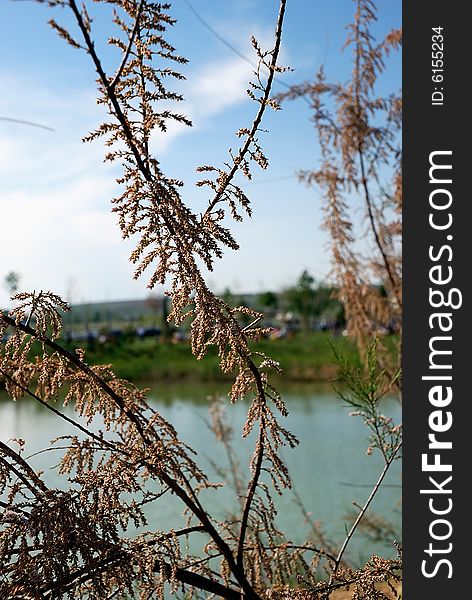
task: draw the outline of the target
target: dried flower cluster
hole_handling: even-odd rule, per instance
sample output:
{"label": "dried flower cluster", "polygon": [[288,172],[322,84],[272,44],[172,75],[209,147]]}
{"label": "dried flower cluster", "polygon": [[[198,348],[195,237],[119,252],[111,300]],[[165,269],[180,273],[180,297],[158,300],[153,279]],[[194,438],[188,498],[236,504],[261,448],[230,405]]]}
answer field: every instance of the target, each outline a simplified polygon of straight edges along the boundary
{"label": "dried flower cluster", "polygon": [[[240,208],[250,215],[249,199],[233,181],[238,170],[250,179],[251,162],[265,169],[268,163],[257,140],[265,107],[278,108],[270,96],[280,45],[285,2],[281,1],[273,50],[265,52],[252,40],[260,63],[249,94],[259,105],[253,125],[238,132],[242,148],[222,167],[205,166],[198,169],[211,177],[198,182],[212,192],[206,209],[200,216],[191,212],[181,197],[182,182],[166,176],[150,150],[150,139],[156,130],[164,132],[169,119],[191,125],[185,116],[163,107],[183,99],[168,89],[168,81],[182,78],[176,68],[185,62],[165,40],[165,30],[174,23],[169,14],[169,4],[127,0],[110,0],[117,32],[108,42],[121,51],[121,61],[112,77],[106,74],[92,38],[93,21],[85,4],[81,7],[73,0],[52,0],[48,5],[68,9],[76,19],[77,31],[72,33],[53,20],[49,23],[73,48],[86,50],[98,74],[99,101],[107,107],[110,119],[85,138],[87,142],[103,136],[108,151],[105,159],[122,164],[121,193],[113,202],[124,237],[137,237],[138,244],[130,259],[137,264],[136,277],[152,267],[149,286],[170,281],[171,317],[177,324],[185,318],[192,318],[192,350],[201,359],[211,344],[217,346],[223,371],[237,373],[231,396],[233,402],[252,393],[253,398],[244,431],[247,436],[256,425],[259,433],[251,468],[252,473],[241,507],[241,515],[232,523],[216,523],[199,500],[199,491],[212,485],[194,461],[192,450],[179,440],[173,426],[148,406],[144,392],[115,376],[110,366],[90,367],[83,352],[69,353],[57,343],[61,323],[59,311],[68,309],[61,299],[49,293],[17,295],[17,309],[2,318],[1,336],[11,327],[13,333],[2,352],[0,372],[13,399],[28,395],[77,427],[77,435],[61,441],[68,445],[59,468],[73,483],[69,492],[49,489],[18,451],[2,444],[2,491],[6,494],[1,551],[3,565],[2,596],[14,593],[44,597],[103,597],[112,592],[121,597],[138,592],[141,597],[162,593],[164,581],[177,582],[225,596],[256,596],[278,572],[271,557],[278,534],[273,527],[274,507],[261,476],[266,469],[278,490],[291,484],[288,473],[277,452],[281,444],[296,445],[296,438],[278,424],[276,412],[287,413],[281,398],[268,379],[267,372],[278,364],[250,350],[249,340],[258,338],[262,330],[254,326],[260,316],[245,307],[231,308],[208,288],[197,265],[201,260],[210,270],[224,247],[238,248],[231,232],[220,224],[227,211],[238,221]],[[180,497],[190,519],[185,531],[153,532],[132,540],[122,537],[129,524],[144,525],[143,504],[157,501],[168,492]],[[197,533],[206,535],[204,560],[181,555],[180,537]],[[73,406],[80,419],[71,419],[55,407],[57,399]],[[215,575],[207,564],[215,552],[220,558],[220,575]],[[236,316],[247,313],[255,322],[244,329]],[[104,430],[94,433],[89,425],[99,416]],[[149,491],[148,480],[159,483],[159,491]]]}
{"label": "dried flower cluster", "polygon": [[[206,510],[200,491],[217,487],[197,465],[193,450],[180,440],[173,426],[147,404],[146,391],[116,377],[111,366],[89,366],[84,350],[71,352],[60,346],[61,314],[68,306],[52,292],[16,294],[16,308],[8,315],[0,315],[0,337],[10,334],[0,353],[0,376],[13,400],[27,396],[76,428],[76,434],[55,440],[55,447],[64,450],[59,469],[69,482],[66,490],[51,488],[29,464],[22,439],[0,442],[0,506],[4,508],[0,526],[0,596],[6,598],[163,598],[165,585],[191,593],[198,591],[233,600],[240,598],[258,599],[268,590],[293,586],[298,576],[316,590],[316,570],[323,560],[331,566],[332,579],[355,578],[356,590],[367,589],[386,565],[374,563],[371,570],[344,575],[341,559],[311,545],[295,546],[275,527],[272,489],[279,493],[291,485],[289,474],[278,453],[282,445],[296,446],[298,440],[278,422],[287,412],[282,399],[269,379],[270,372],[280,368],[274,360],[253,350],[250,342],[260,337],[259,314],[245,307],[232,308],[209,289],[198,266],[202,262],[210,271],[225,247],[238,248],[232,232],[221,224],[228,213],[235,221],[252,212],[249,199],[234,180],[239,171],[249,179],[254,164],[264,169],[269,165],[258,140],[265,108],[280,108],[270,94],[274,75],[284,69],[277,65],[286,0],[280,0],[273,50],[265,51],[253,40],[259,66],[248,94],[258,106],[252,126],[238,130],[241,147],[220,167],[206,165],[198,168],[205,178],[197,184],[209,190],[208,206],[199,214],[192,212],[182,198],[183,182],[167,176],[150,150],[153,135],[164,133],[170,121],[191,125],[186,116],[168,108],[183,99],[169,88],[170,82],[183,78],[177,68],[186,62],[165,39],[166,30],[174,24],[168,4],[142,0],[101,0],[112,10],[116,34],[107,40],[122,56],[112,75],[106,73],[94,40],[90,6],[71,0],[36,0],[51,7],[68,10],[76,23],[74,32],[51,20],[50,25],[69,45],[88,54],[98,75],[99,101],[107,108],[109,119],[84,139],[88,142],[102,137],[107,147],[106,159],[121,164],[120,195],[112,201],[124,237],[138,240],[130,259],[136,266],[136,277],[150,270],[149,288],[158,283],[168,285],[172,306],[169,318],[177,324],[191,318],[191,347],[197,359],[203,357],[210,346],[217,346],[222,371],[236,375],[229,397],[233,403],[246,396],[252,399],[242,435],[258,432],[246,486],[238,472],[230,447],[231,431],[218,408],[214,408],[212,426],[227,451],[241,512],[219,522]],[[399,310],[399,265],[394,257],[396,227],[380,223],[366,180],[376,179],[378,161],[386,163],[388,152],[380,149],[393,143],[400,101],[374,103],[369,97],[384,53],[399,41],[394,37],[376,50],[364,32],[370,20],[364,0],[352,31],[359,62],[353,86],[344,90],[325,85],[321,77],[313,92],[325,161],[322,173],[313,177],[329,190],[334,237],[334,245],[344,281],[341,291],[355,329],[355,315],[347,279],[361,276],[351,259],[349,225],[344,222],[341,189],[363,188],[383,262],[368,262],[369,270],[388,275],[386,300],[374,299],[369,314],[363,300],[362,315]],[[152,531],[130,538],[128,528],[146,526],[144,507],[171,494],[181,499],[188,521],[182,530]],[[327,92],[341,99],[337,117],[342,134],[327,126],[320,98]],[[379,132],[370,126],[367,118],[377,110],[389,110],[388,124]],[[201,537],[203,549],[199,557],[190,554],[187,543],[190,537]],[[343,148],[343,163],[337,166],[331,147]],[[60,409],[61,403],[74,406],[74,419]],[[242,327],[238,315],[250,316],[252,324]],[[396,193],[388,204],[397,209]],[[315,557],[311,562],[305,558],[307,551]]]}
{"label": "dried flower cluster", "polygon": [[[378,80],[384,71],[386,58],[401,45],[401,30],[391,30],[381,43],[377,43],[371,32],[377,10],[373,0],[354,0],[356,8],[354,22],[349,25],[345,48],[352,49],[352,75],[347,83],[329,83],[321,67],[315,81],[295,86],[279,96],[279,100],[305,98],[310,104],[321,150],[321,163],[319,169],[299,172],[300,180],[322,189],[325,215],[324,226],[329,235],[332,260],[332,276],[336,286],[336,294],[344,306],[349,334],[357,340],[364,364],[356,366],[337,355],[341,380],[345,387],[338,390],[338,395],[354,409],[353,416],[361,416],[371,432],[368,454],[378,449],[384,460],[384,468],[363,506],[357,506],[358,512],[337,555],[329,580],[330,586],[340,571],[345,550],[353,535],[364,519],[368,521],[367,511],[393,461],[400,457],[402,442],[402,427],[381,413],[380,402],[383,397],[396,391],[401,398],[402,273],[401,250],[401,231],[402,190],[400,133],[401,129],[402,101],[399,92],[384,96],[378,94]],[[392,352],[392,345],[384,344],[381,335],[387,329],[395,331],[398,337],[397,346]],[[364,589],[362,593],[357,587],[353,598],[383,598],[381,592]],[[360,206],[365,217],[358,223]]]}
{"label": "dried flower cluster", "polygon": [[391,600],[395,598],[400,598],[397,585],[400,581],[399,571],[401,567],[401,550],[398,545],[399,557],[394,560],[386,560],[374,555],[361,569],[355,570],[348,568],[338,571],[335,583],[320,582],[313,586],[311,585],[295,590],[289,588],[269,590],[267,597],[273,600],[324,600],[330,597],[332,593],[338,590],[347,590],[350,600]]}
{"label": "dried flower cluster", "polygon": [[[323,67],[318,72],[316,81],[295,86],[282,95],[281,99],[293,99],[302,96],[309,99],[322,155],[320,167],[316,170],[300,172],[300,178],[309,185],[318,185],[324,193],[325,228],[329,233],[333,268],[332,275],[337,287],[337,294],[345,308],[349,331],[359,342],[361,350],[365,351],[369,340],[378,333],[380,327],[393,327],[401,333],[402,300],[401,293],[401,213],[402,203],[400,131],[401,127],[402,105],[401,95],[395,93],[385,97],[377,94],[377,82],[384,70],[386,57],[401,45],[401,30],[392,30],[380,44],[376,42],[370,31],[372,23],[376,20],[376,8],[372,0],[356,0],[355,20],[349,27],[345,47],[352,49],[353,70],[350,80],[344,84],[327,82]],[[364,212],[359,215],[360,206]]]}

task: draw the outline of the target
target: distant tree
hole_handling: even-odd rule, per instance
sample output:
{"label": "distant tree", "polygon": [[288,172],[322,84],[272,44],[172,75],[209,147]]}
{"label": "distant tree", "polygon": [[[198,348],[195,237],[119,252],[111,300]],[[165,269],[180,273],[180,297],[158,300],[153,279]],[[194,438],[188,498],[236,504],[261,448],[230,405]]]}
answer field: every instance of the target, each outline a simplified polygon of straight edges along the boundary
{"label": "distant tree", "polygon": [[316,293],[314,285],[315,281],[308,271],[304,270],[300,276],[295,286],[287,289],[285,295],[287,302],[288,308],[299,316],[301,320],[303,329],[305,332],[309,331],[312,319],[315,315],[315,303]]}
{"label": "distant tree", "polygon": [[152,293],[146,298],[145,302],[146,306],[152,311],[153,315],[153,319],[158,316],[161,311],[162,305],[160,298],[154,293]]}
{"label": "distant tree", "polygon": [[4,277],[4,284],[10,295],[11,296],[15,295],[18,291],[21,277],[17,272],[11,271]]}
{"label": "distant tree", "polygon": [[337,327],[341,327],[345,326],[344,308],[337,296],[337,288],[321,283],[317,286],[315,293],[315,303],[314,312],[315,316],[324,319]]}
{"label": "distant tree", "polygon": [[223,292],[222,294],[222,298],[225,303],[229,306],[233,307],[236,306],[236,301],[235,297],[233,293],[230,289],[229,287],[226,287]]}
{"label": "distant tree", "polygon": [[152,310],[154,315],[158,320],[160,322],[162,334],[162,338],[164,342],[169,342],[171,335],[171,327],[168,321],[168,316],[169,312],[168,305],[168,297],[164,295],[160,297],[153,293],[148,296],[146,300],[146,305]]}
{"label": "distant tree", "polygon": [[267,291],[260,294],[257,299],[260,306],[272,309],[277,309],[279,302],[278,296],[274,292],[270,291]]}

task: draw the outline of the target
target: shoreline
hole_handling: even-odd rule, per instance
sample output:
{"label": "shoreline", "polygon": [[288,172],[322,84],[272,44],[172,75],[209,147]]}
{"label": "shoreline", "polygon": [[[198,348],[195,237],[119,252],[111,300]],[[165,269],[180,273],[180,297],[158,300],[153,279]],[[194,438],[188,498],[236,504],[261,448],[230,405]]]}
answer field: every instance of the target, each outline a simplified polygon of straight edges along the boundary
{"label": "shoreline", "polygon": [[[95,344],[86,349],[85,360],[91,365],[110,364],[117,376],[135,382],[145,381],[154,382],[229,382],[234,380],[235,373],[222,373],[219,364],[219,359],[214,348],[209,348],[207,355],[198,361],[192,353],[189,342],[165,343],[155,339],[127,340],[126,338],[102,345]],[[334,336],[327,332],[311,332],[307,334],[300,333],[292,337],[274,340],[263,339],[253,345],[254,351],[266,354],[279,363],[283,371],[279,374],[274,372],[272,377],[275,382],[308,383],[326,383],[336,377],[338,370],[331,345],[342,355],[351,360],[358,360],[359,356],[354,344],[346,337]]]}
{"label": "shoreline", "polygon": [[[186,383],[228,383],[234,380],[236,373],[222,373],[219,364],[219,359],[214,348],[209,348],[207,355],[198,361],[192,353],[189,342],[165,343],[156,338],[134,339],[124,337],[103,343],[64,344],[72,352],[78,347],[85,347],[85,361],[90,365],[110,365],[117,377],[136,383],[144,382],[173,384]],[[338,374],[339,368],[335,362],[333,347],[351,363],[359,361],[359,354],[353,342],[347,337],[334,335],[329,332],[311,332],[306,334],[301,333],[282,339],[263,339],[253,345],[253,350],[267,355],[278,362],[283,372],[270,374],[272,381],[278,385],[289,384],[331,384]],[[396,340],[396,336],[390,336],[384,340],[393,349]],[[0,379],[0,390],[5,387]]]}

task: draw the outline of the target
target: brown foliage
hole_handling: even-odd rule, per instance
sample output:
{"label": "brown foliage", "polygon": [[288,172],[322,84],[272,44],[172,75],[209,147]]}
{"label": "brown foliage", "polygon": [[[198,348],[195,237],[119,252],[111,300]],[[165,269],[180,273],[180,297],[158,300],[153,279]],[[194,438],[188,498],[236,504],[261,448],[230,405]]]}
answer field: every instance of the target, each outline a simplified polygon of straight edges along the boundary
{"label": "brown foliage", "polygon": [[[277,65],[286,1],[281,0],[273,50],[265,51],[253,40],[259,64],[248,94],[258,105],[252,126],[238,130],[241,147],[221,166],[204,165],[198,170],[205,175],[198,185],[209,190],[208,206],[199,214],[192,212],[182,197],[182,181],[167,176],[149,149],[152,132],[165,132],[169,120],[191,125],[185,116],[166,107],[183,99],[167,87],[170,81],[182,78],[177,68],[186,61],[165,39],[166,29],[173,24],[169,4],[140,0],[103,0],[112,9],[117,33],[108,40],[122,55],[113,75],[106,74],[92,35],[93,21],[85,5],[79,6],[75,0],[36,0],[47,5],[67,9],[75,20],[76,31],[70,31],[51,19],[51,26],[71,47],[87,52],[98,74],[99,102],[105,106],[110,117],[84,140],[103,138],[108,149],[106,159],[121,164],[120,195],[112,201],[124,237],[136,237],[137,246],[130,258],[136,265],[136,277],[150,270],[149,287],[165,283],[173,305],[168,319],[177,324],[191,318],[191,347],[198,360],[214,345],[218,349],[221,370],[236,374],[230,395],[232,403],[249,396],[251,402],[243,432],[245,438],[254,430],[258,431],[246,489],[240,477],[234,477],[234,486],[240,497],[240,513],[218,522],[206,509],[200,491],[216,487],[197,464],[193,450],[180,440],[173,426],[147,403],[145,390],[116,377],[111,366],[89,366],[84,350],[69,352],[58,343],[65,302],[50,292],[16,294],[17,306],[9,315],[0,315],[0,336],[12,333],[0,356],[0,374],[13,401],[28,396],[77,429],[76,435],[56,440],[65,446],[59,470],[68,480],[67,490],[49,487],[24,456],[24,441],[0,442],[0,490],[3,512],[0,529],[0,596],[7,598],[162,598],[166,582],[172,590],[201,591],[227,598],[258,598],[272,588],[274,597],[298,577],[307,590],[285,593],[312,597],[355,582],[357,597],[373,598],[372,581],[393,579],[398,565],[375,558],[360,572],[342,570],[341,560],[312,545],[295,546],[275,527],[272,489],[279,493],[291,485],[289,474],[279,455],[280,446],[296,446],[297,439],[279,423],[288,412],[278,392],[270,382],[268,373],[279,368],[275,361],[250,349],[249,340],[257,340],[263,331],[257,325],[260,315],[245,307],[232,308],[209,289],[198,266],[202,262],[210,271],[225,247],[238,248],[234,235],[221,224],[227,213],[236,221],[251,213],[250,200],[234,180],[238,170],[250,179],[254,164],[264,169],[268,164],[258,139],[265,108],[280,108],[270,94],[274,75],[283,69]],[[367,177],[375,179],[377,161],[387,161],[386,147],[393,143],[400,101],[374,101],[370,96],[382,56],[399,42],[395,34],[375,49],[364,32],[369,20],[370,2],[362,1],[351,32],[359,60],[352,85],[345,88],[326,85],[321,74],[311,91],[325,159],[322,170],[311,176],[327,189],[329,204],[327,222],[333,233],[333,249],[343,283],[341,290],[354,329],[370,315],[397,314],[399,307],[399,264],[394,253],[395,224],[381,222],[368,188]],[[379,300],[363,275],[365,296],[356,308],[349,281],[355,281],[358,299],[361,270],[354,258],[341,189],[363,188],[381,259],[365,261],[365,272],[381,274],[388,292],[387,300]],[[172,494],[180,499],[188,519],[182,530],[149,531],[130,538],[127,529],[147,525],[143,507]],[[339,133],[322,111],[321,96],[333,93],[338,105]],[[229,428],[215,408],[212,425],[230,457]],[[377,110],[389,112],[388,125],[379,130],[369,125],[369,117]],[[189,554],[188,537],[201,537],[203,549],[199,557]],[[319,585],[315,570],[324,563],[333,580]],[[72,419],[59,409],[60,402],[73,406],[76,414]],[[244,328],[238,317],[242,312],[253,320]],[[397,190],[387,201],[398,210]],[[341,148],[342,162],[334,160],[333,148]]]}
{"label": "brown foliage", "polygon": [[[324,69],[320,68],[315,81],[295,86],[280,96],[280,100],[302,97],[308,98],[313,112],[312,120],[317,132],[322,155],[319,169],[300,172],[298,177],[308,185],[317,185],[323,191],[324,228],[329,232],[332,261],[332,275],[337,287],[337,295],[344,305],[350,334],[358,340],[361,350],[365,351],[369,340],[378,333],[379,327],[393,324],[401,333],[401,209],[402,205],[400,132],[402,108],[401,96],[396,92],[386,96],[378,96],[376,84],[385,67],[385,58],[401,45],[401,30],[392,30],[381,43],[377,43],[370,32],[371,23],[376,19],[376,9],[372,0],[357,0],[354,22],[348,26],[348,36],[344,47],[352,50],[352,77],[345,83],[331,83],[327,81]],[[360,206],[363,212],[360,225],[358,212]],[[380,288],[374,284],[382,284],[384,294]],[[393,373],[396,367],[389,365]]]}

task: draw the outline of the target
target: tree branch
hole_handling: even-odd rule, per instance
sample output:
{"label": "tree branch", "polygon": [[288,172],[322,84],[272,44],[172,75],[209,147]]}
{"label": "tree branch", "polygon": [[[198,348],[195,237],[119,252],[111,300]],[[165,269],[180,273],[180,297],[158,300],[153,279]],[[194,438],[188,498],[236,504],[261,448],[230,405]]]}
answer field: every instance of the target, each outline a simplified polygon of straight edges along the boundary
{"label": "tree branch", "polygon": [[12,327],[17,328],[42,342],[47,346],[65,358],[94,380],[104,392],[106,392],[128,418],[135,426],[142,438],[147,442],[150,442],[145,433],[141,422],[136,414],[128,410],[122,397],[117,394],[100,376],[76,355],[31,327],[20,322],[18,323],[12,318],[6,315],[0,314],[0,319]]}
{"label": "tree branch", "polygon": [[[48,492],[49,488],[45,484],[38,476],[32,468],[20,455],[7,445],[0,441],[0,451],[14,461],[30,478],[36,485],[42,493]],[[35,496],[39,496],[38,490],[12,465],[3,459],[0,459],[8,466],[10,470],[14,472],[33,493]]]}
{"label": "tree branch", "polygon": [[115,445],[101,437],[84,427],[79,423],[68,417],[56,409],[47,402],[43,400],[28,388],[18,382],[8,373],[0,367],[0,373],[14,385],[19,388],[25,393],[49,410],[93,439],[111,450],[116,451],[125,452],[121,449],[118,449]]}
{"label": "tree branch", "polygon": [[242,515],[240,533],[238,541],[237,558],[237,563],[240,568],[244,568],[244,546],[250,511],[260,476],[264,452],[264,447],[265,431],[263,423],[262,421],[260,424],[259,438],[256,450],[257,453],[256,462],[252,479],[248,487],[248,491]]}
{"label": "tree branch", "polygon": [[[254,593],[242,570],[238,567],[230,547],[223,539],[214,526],[206,512],[197,499],[192,499],[182,486],[172,477],[163,471],[158,469],[153,464],[148,464],[144,461],[145,465],[161,479],[184,503],[200,521],[223,554],[231,570],[249,598],[259,598]],[[100,386],[118,405],[128,417],[136,426],[144,441],[148,446],[149,440],[145,434],[141,424],[136,415],[126,409],[123,399],[101,378],[85,363],[75,355],[29,326],[19,323],[10,317],[0,314],[0,318],[10,326],[17,328],[41,341],[46,345],[69,360],[84,372],[93,377]]]}
{"label": "tree branch", "polygon": [[71,9],[75,17],[83,37],[86,44],[87,50],[91,57],[102,84],[107,92],[107,96],[111,103],[125,134],[129,147],[133,154],[137,164],[147,181],[151,181],[152,177],[151,173],[142,159],[140,150],[136,145],[135,140],[128,123],[122,111],[113,88],[103,68],[100,60],[95,50],[94,43],[91,38],[75,0],[68,0]]}
{"label": "tree branch", "polygon": [[282,32],[282,28],[286,5],[286,0],[280,0],[280,5],[275,34],[275,42],[269,69],[269,73],[263,96],[261,100],[259,109],[250,131],[245,142],[234,161],[233,167],[225,178],[220,188],[209,204],[202,219],[211,212],[215,206],[220,200],[237,172],[257,132],[266,108],[270,95],[275,74],[281,42]]}
{"label": "tree branch", "polygon": [[[94,576],[111,568],[118,566],[121,562],[129,559],[129,554],[119,548],[115,550],[112,550],[109,556],[87,567],[82,568],[70,574],[66,580],[52,583],[43,588],[42,592],[45,594],[49,592],[53,594],[58,593],[63,593],[72,587],[80,583],[85,583]],[[228,600],[241,600],[241,593],[237,590],[232,589],[217,582],[201,575],[178,567],[175,571],[175,576],[177,580],[185,584],[190,585],[217,595]],[[147,545],[156,543],[160,540],[175,536],[179,537],[193,532],[202,531],[203,527],[198,526],[187,528],[166,534],[156,540],[147,542]],[[172,569],[170,565],[165,564],[163,574],[168,577],[171,575]],[[161,570],[161,564],[156,562],[154,569],[157,572]]]}
{"label": "tree branch", "polygon": [[110,84],[110,89],[113,91],[121,76],[129,56],[139,27],[139,22],[144,4],[146,0],[141,0],[136,13],[134,26],[131,35],[130,34],[128,45],[124,53],[122,61],[113,80]]}

